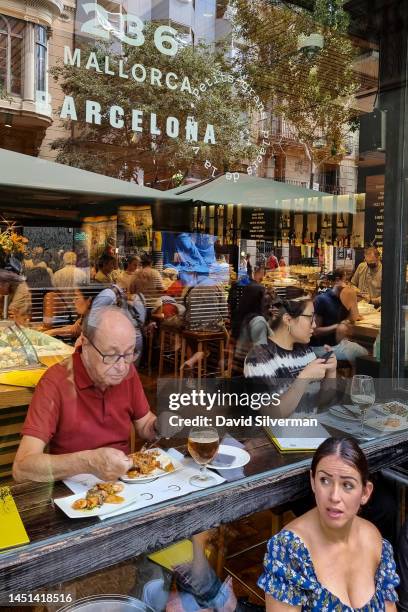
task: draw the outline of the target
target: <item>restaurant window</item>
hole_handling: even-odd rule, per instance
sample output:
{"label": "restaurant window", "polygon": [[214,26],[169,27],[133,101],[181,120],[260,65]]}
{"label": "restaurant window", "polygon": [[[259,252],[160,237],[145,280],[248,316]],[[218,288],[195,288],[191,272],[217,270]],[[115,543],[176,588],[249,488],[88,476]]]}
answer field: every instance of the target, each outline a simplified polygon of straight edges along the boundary
{"label": "restaurant window", "polygon": [[7,93],[21,95],[22,79],[23,45],[24,22],[13,18],[0,15],[0,86]]}
{"label": "restaurant window", "polygon": [[36,91],[45,92],[46,90],[46,81],[47,59],[47,35],[45,27],[36,25],[35,28],[35,43],[36,47],[35,51],[36,65],[35,69],[36,71]]}

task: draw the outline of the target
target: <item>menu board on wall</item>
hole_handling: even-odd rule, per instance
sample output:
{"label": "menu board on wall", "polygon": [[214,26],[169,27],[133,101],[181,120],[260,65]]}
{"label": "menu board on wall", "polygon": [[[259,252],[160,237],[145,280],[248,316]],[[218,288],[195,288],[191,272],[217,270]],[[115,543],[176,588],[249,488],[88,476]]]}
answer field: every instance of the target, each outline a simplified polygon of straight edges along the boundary
{"label": "menu board on wall", "polygon": [[268,240],[272,239],[277,230],[276,222],[275,219],[276,215],[275,211],[261,208],[249,208],[243,207],[241,210],[241,218],[238,226],[241,231],[241,238],[253,240]]}
{"label": "menu board on wall", "polygon": [[260,208],[256,208],[252,210],[251,215],[249,222],[249,238],[253,240],[265,240],[265,232],[266,224],[265,211]]}
{"label": "menu board on wall", "polygon": [[384,174],[366,177],[365,222],[364,234],[365,244],[375,243],[376,246],[383,247],[384,206]]}

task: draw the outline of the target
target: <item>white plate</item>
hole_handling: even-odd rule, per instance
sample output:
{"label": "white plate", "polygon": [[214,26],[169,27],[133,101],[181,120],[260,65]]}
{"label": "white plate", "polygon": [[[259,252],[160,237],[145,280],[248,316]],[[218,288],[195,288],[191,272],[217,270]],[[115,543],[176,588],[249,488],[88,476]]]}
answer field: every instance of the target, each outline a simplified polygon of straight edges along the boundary
{"label": "white plate", "polygon": [[231,456],[234,456],[234,460],[232,464],[228,466],[220,466],[209,464],[208,467],[212,469],[221,470],[226,470],[238,468],[242,467],[247,464],[250,460],[250,456],[248,452],[238,447],[229,445],[220,444],[218,452]]}
{"label": "white plate", "polygon": [[117,494],[124,498],[124,501],[119,504],[104,503],[101,507],[90,510],[76,510],[71,506],[76,500],[85,498],[87,492],[68,496],[66,497],[54,499],[54,503],[69,517],[74,519],[79,518],[97,517],[100,516],[107,515],[135,502],[138,496],[136,490],[124,484],[124,490]]}
{"label": "white plate", "polygon": [[158,478],[172,474],[177,471],[181,469],[183,466],[180,461],[179,461],[168,454],[163,450],[159,448],[153,448],[146,451],[147,452],[159,451],[159,454],[157,458],[163,468],[171,462],[174,466],[174,470],[167,472],[162,469],[157,468],[148,475],[142,475],[135,478],[131,478],[126,475],[122,476],[120,479],[129,484],[142,484],[154,481]]}
{"label": "white plate", "polygon": [[[384,432],[394,432],[404,430],[408,428],[408,423],[406,419],[399,417],[395,415],[391,415],[387,417],[376,417],[365,420],[365,425],[376,430]],[[387,421],[391,418],[399,419],[400,425],[395,427],[386,425]]]}

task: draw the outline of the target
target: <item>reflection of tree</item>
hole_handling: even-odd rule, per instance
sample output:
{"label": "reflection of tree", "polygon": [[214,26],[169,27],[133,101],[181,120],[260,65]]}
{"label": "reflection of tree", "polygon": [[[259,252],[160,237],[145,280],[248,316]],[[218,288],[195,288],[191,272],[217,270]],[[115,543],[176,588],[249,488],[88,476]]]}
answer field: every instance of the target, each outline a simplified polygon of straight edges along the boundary
{"label": "reflection of tree", "polygon": [[[239,70],[243,70],[256,91],[275,116],[281,116],[293,125],[297,137],[304,145],[312,167],[325,161],[339,161],[347,152],[345,141],[346,134],[357,129],[356,116],[353,103],[358,84],[352,66],[355,52],[350,41],[346,36],[348,22],[347,15],[342,8],[343,0],[316,0],[313,15],[301,9],[291,9],[279,3],[271,3],[266,0],[232,0],[235,9],[235,24],[241,51],[237,63]],[[324,46],[320,51],[298,52],[298,37],[303,34],[308,35],[318,32],[324,36]]]}
{"label": "reflection of tree", "polygon": [[[200,100],[187,91],[173,90],[164,86],[151,85],[148,77],[142,84],[132,79],[119,78],[119,61],[126,57],[126,67],[141,63],[149,71],[150,67],[159,68],[164,75],[170,71],[178,75],[180,84],[185,76],[189,78],[192,89],[213,76],[217,70],[226,70],[222,56],[205,47],[180,46],[177,54],[172,57],[160,53],[154,45],[152,31],[155,27],[151,24],[145,30],[145,43],[139,47],[123,45],[122,54],[118,55],[101,45],[93,49],[100,60],[99,65],[104,67],[104,55],[110,55],[109,68],[115,71],[115,76],[95,73],[95,71],[61,64],[51,70],[53,77],[60,82],[64,93],[74,98],[78,115],[70,136],[56,141],[52,144],[58,151],[57,161],[127,180],[136,180],[138,168],[143,168],[146,182],[154,185],[163,180],[169,181],[173,175],[184,178],[192,168],[206,177],[209,171],[203,167],[207,158],[220,171],[240,168],[241,160],[252,153],[239,137],[243,126],[242,112],[247,110],[249,104],[232,88],[230,83],[221,81],[200,94]],[[84,108],[86,100],[95,100],[101,104],[103,114],[102,125],[97,126],[84,123]],[[111,105],[118,105],[125,110],[125,124],[123,130],[110,127],[107,111]],[[199,125],[199,137],[197,143],[185,141],[185,126],[188,116],[193,116]],[[180,120],[180,137],[171,139],[163,133],[166,120],[171,115]],[[144,114],[144,131],[135,133],[131,128],[131,109],[141,109]],[[162,135],[152,137],[146,123],[151,112],[157,113],[157,124],[162,128]],[[217,145],[203,144],[203,138],[207,122],[214,125]],[[83,57],[88,58],[87,51],[82,50]],[[192,147],[199,144],[198,152]]]}

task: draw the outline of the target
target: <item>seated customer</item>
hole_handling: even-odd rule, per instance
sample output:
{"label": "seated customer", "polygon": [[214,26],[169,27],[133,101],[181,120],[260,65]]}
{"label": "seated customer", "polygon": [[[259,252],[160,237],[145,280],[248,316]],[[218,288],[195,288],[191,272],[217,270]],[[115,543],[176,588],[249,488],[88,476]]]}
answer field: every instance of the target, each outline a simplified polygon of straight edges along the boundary
{"label": "seated customer", "polygon": [[99,259],[97,264],[97,268],[98,268],[93,280],[98,283],[105,284],[111,284],[114,280],[114,271],[117,263],[115,257],[105,252]]}
{"label": "seated customer", "polygon": [[72,324],[53,328],[45,331],[46,335],[65,337],[75,339],[79,337],[82,331],[82,325],[84,317],[88,313],[92,303],[92,298],[93,292],[83,288],[74,290],[73,304],[78,317]]}
{"label": "seated customer", "polygon": [[366,504],[374,487],[369,480],[367,459],[355,440],[329,438],[320,445],[312,460],[310,479],[316,502],[316,507],[293,521],[269,541],[264,563],[264,571],[257,584],[266,592],[266,612],[280,612],[293,610],[347,612],[351,610],[360,610],[365,612],[396,611],[397,595],[395,589],[399,582],[395,569],[392,547],[372,524],[358,516],[359,508]]}
{"label": "seated customer", "polygon": [[135,328],[123,311],[114,307],[92,311],[84,320],[82,330],[82,346],[68,359],[49,368],[36,387],[22,431],[22,438],[13,464],[13,478],[19,482],[27,480],[45,482],[67,478],[80,473],[90,473],[104,480],[114,480],[126,473],[133,463],[127,456],[130,450],[129,441],[133,422],[139,438],[152,440],[156,435],[156,418],[150,410],[138,374],[134,367]]}
{"label": "seated customer", "polygon": [[364,250],[365,259],[357,268],[351,280],[351,284],[356,287],[360,295],[370,303],[376,306],[381,305],[382,268],[379,251],[373,246],[369,246]]}
{"label": "seated customer", "polygon": [[11,257],[9,262],[7,262],[4,268],[0,268],[0,318],[5,311],[5,301],[7,301],[7,307],[6,318],[11,319],[22,325],[26,325],[30,317],[31,313],[32,303],[30,290],[24,278],[21,274],[22,270],[21,264],[15,257]]}
{"label": "seated customer", "polygon": [[[288,416],[296,410],[301,401],[308,402],[308,387],[310,382],[336,378],[336,370],[337,362],[334,355],[326,361],[316,357],[313,351],[308,345],[315,325],[313,303],[310,297],[279,301],[274,305],[272,319],[270,323],[273,334],[266,344],[253,347],[245,360],[244,371],[244,377],[256,379],[257,385],[262,384],[278,388],[281,395],[280,416]],[[310,400],[316,406],[318,398],[310,396]],[[331,349],[327,345],[326,350]]]}
{"label": "seated customer", "polygon": [[357,357],[367,355],[367,350],[358,344],[347,339],[348,329],[348,324],[362,318],[359,314],[355,290],[346,284],[346,274],[344,270],[338,269],[328,277],[334,283],[333,287],[318,295],[314,301],[316,327],[313,332],[311,344],[316,355],[321,356],[325,351],[324,345],[331,345],[337,360],[346,360],[353,364]]}
{"label": "seated customer", "polygon": [[235,367],[241,369],[245,358],[252,347],[256,345],[266,344],[272,332],[265,317],[265,288],[257,283],[252,283],[245,287],[240,302],[232,327],[232,335],[236,341],[234,356]]}

